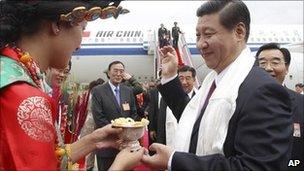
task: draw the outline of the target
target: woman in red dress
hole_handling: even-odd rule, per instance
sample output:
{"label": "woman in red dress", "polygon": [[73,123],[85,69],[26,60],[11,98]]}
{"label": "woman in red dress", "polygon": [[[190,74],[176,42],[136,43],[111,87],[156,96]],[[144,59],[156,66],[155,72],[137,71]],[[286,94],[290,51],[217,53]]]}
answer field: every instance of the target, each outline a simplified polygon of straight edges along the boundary
{"label": "woman in red dress", "polygon": [[[122,130],[113,128],[109,125],[103,128],[97,130],[72,144],[63,144],[60,132],[56,127],[55,120],[57,112],[57,104],[45,92],[43,77],[44,71],[50,67],[61,69],[65,68],[68,64],[73,52],[79,48],[82,38],[82,33],[85,28],[87,21],[91,21],[97,18],[104,18],[119,14],[121,8],[112,7],[108,7],[110,1],[96,2],[92,5],[92,1],[79,0],[73,1],[45,1],[33,0],[29,1],[23,0],[16,1],[2,0],[0,4],[0,72],[1,76],[0,83],[0,170],[59,170],[59,165],[61,162],[61,169],[67,169],[68,162],[74,162],[97,148],[116,146],[117,134]],[[112,166],[111,169],[115,170],[128,169],[133,168],[140,160],[143,153],[143,149],[137,152],[130,153],[130,150],[126,149],[120,152]]]}

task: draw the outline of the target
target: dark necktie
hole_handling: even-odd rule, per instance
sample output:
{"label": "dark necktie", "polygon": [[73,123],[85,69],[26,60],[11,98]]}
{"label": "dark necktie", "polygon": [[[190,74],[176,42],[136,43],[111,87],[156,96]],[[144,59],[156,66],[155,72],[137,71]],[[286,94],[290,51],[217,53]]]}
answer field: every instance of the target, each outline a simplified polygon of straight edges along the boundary
{"label": "dark necktie", "polygon": [[191,135],[191,139],[190,143],[189,152],[195,154],[196,152],[197,143],[198,139],[198,134],[201,120],[205,110],[208,104],[210,98],[212,94],[216,87],[215,81],[213,81],[213,82],[208,93],[205,101],[203,106],[201,110],[201,112],[194,125],[193,128]]}
{"label": "dark necktie", "polygon": [[114,92],[115,90],[115,97],[118,104],[120,107],[120,93],[118,87],[115,87]]}

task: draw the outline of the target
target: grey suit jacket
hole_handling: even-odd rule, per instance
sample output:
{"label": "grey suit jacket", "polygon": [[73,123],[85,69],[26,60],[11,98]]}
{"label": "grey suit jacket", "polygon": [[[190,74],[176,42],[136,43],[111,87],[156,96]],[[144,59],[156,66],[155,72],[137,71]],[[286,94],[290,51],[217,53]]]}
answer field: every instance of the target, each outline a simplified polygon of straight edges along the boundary
{"label": "grey suit jacket", "polygon": [[[121,101],[119,102],[121,103],[120,107],[116,100],[113,92],[111,88],[109,83],[105,83],[105,84],[97,86],[92,89],[92,107],[91,105],[93,117],[96,125],[96,128],[100,128],[108,124],[113,120],[120,117],[130,117],[134,119],[138,119],[137,115],[136,110],[135,100],[133,92],[129,87],[122,85],[120,85],[120,97]],[[110,149],[99,150],[98,155],[105,157],[114,157],[118,151],[118,150],[110,148]],[[130,110],[123,110],[122,106],[123,105],[121,104],[128,103],[130,107]]]}

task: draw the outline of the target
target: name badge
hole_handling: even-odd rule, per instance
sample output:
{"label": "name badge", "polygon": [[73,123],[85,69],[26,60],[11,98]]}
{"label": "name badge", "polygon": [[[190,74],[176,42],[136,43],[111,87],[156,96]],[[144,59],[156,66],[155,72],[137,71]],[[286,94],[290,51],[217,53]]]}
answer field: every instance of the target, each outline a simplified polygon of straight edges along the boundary
{"label": "name badge", "polygon": [[301,124],[297,123],[292,124],[294,125],[294,131],[293,136],[296,137],[301,137],[300,125]]}
{"label": "name badge", "polygon": [[130,107],[129,103],[123,103],[122,106],[123,110],[126,111],[130,111]]}

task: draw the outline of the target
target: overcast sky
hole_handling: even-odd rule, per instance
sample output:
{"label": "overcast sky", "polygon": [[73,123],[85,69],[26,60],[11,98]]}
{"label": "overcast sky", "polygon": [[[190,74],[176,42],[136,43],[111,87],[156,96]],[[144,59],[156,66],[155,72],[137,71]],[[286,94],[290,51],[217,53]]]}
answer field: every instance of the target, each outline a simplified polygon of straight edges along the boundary
{"label": "overcast sky", "polygon": [[[181,27],[186,26],[195,28],[197,20],[196,13],[196,9],[204,2],[200,1],[131,1],[127,1],[129,0],[121,2],[121,6],[130,10],[130,13],[122,16],[118,17],[118,19],[97,20],[88,24],[88,29],[97,28],[105,28],[132,27],[149,27],[155,28],[159,27],[159,23],[163,23],[169,28],[172,26],[174,21],[177,21]],[[263,25],[267,24],[282,25],[291,25],[289,24],[303,25],[303,1],[245,1],[245,2],[249,9],[251,14],[252,25]]]}

